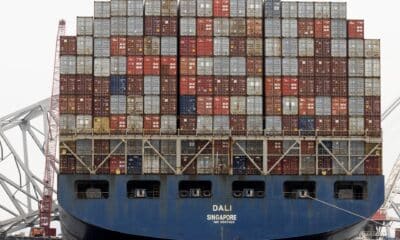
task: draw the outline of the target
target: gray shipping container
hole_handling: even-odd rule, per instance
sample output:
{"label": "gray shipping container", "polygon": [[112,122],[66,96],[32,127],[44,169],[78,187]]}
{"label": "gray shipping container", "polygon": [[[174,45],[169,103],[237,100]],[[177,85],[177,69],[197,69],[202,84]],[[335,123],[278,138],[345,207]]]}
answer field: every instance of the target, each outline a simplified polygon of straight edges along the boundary
{"label": "gray shipping container", "polygon": [[213,67],[214,65],[214,75],[219,76],[229,76],[230,70],[230,61],[229,57],[215,57]]}
{"label": "gray shipping container", "polygon": [[111,0],[111,16],[126,16],[127,14],[127,0]]}
{"label": "gray shipping container", "polygon": [[282,51],[281,42],[282,42],[280,38],[266,38],[265,41],[265,56],[269,57],[276,56],[280,56],[282,55]]}
{"label": "gray shipping container", "polygon": [[158,155],[144,155],[143,158],[143,172],[146,174],[159,174],[160,172],[160,159]]}
{"label": "gray shipping container", "polygon": [[365,96],[380,96],[381,94],[380,89],[381,91],[381,82],[379,78],[366,78],[365,81]]}
{"label": "gray shipping container", "polygon": [[299,56],[302,57],[313,57],[314,55],[314,40],[310,38],[299,38],[299,44],[298,48]]}
{"label": "gray shipping container", "polygon": [[[352,171],[361,161],[363,161],[364,158],[365,157],[353,157],[349,158],[351,159],[351,167]],[[364,162],[363,162],[362,162],[358,168],[353,172],[353,174],[358,175],[364,175]]]}
{"label": "gray shipping container", "polygon": [[266,57],[265,60],[265,75],[268,76],[281,76],[282,74],[282,58],[278,57]]}
{"label": "gray shipping container", "polygon": [[375,59],[367,58],[365,60],[365,76],[368,77],[380,77],[380,59],[376,58]]}
{"label": "gray shipping container", "polygon": [[211,0],[197,0],[197,16],[200,17],[211,17],[213,14],[213,1]]}
{"label": "gray shipping container", "polygon": [[312,2],[298,2],[298,17],[301,18],[314,18],[314,3]]}
{"label": "gray shipping container", "polygon": [[183,36],[196,36],[196,18],[192,17],[191,18],[185,17],[181,18],[180,19],[180,35]]}
{"label": "gray shipping container", "polygon": [[77,17],[77,35],[80,36],[92,36],[93,34],[93,24],[94,26],[93,18],[91,17]]}
{"label": "gray shipping container", "polygon": [[264,17],[267,18],[280,18],[281,16],[281,1],[279,0],[268,0],[266,1],[265,2],[264,13]]}
{"label": "gray shipping container", "polygon": [[283,38],[282,41],[282,56],[287,57],[294,57],[298,56],[298,42],[297,38]]}
{"label": "gray shipping container", "polygon": [[200,134],[211,134],[213,129],[213,117],[211,116],[197,116],[197,132]]}
{"label": "gray shipping container", "polygon": [[76,154],[79,155],[91,155],[92,153],[92,140],[77,140],[76,143]]}
{"label": "gray shipping container", "polygon": [[330,2],[315,2],[314,8],[315,18],[330,18]]}
{"label": "gray shipping container", "polygon": [[214,23],[213,28],[214,36],[229,36],[229,32],[230,28],[229,18],[214,18]]}
{"label": "gray shipping container", "polygon": [[360,39],[349,39],[348,42],[348,53],[349,57],[364,57],[364,40]]}
{"label": "gray shipping container", "polygon": [[159,0],[146,0],[145,3],[145,16],[160,16],[161,14],[161,1]]}
{"label": "gray shipping container", "polygon": [[247,56],[263,56],[263,42],[262,38],[247,38],[246,51],[247,49]]}
{"label": "gray shipping container", "polygon": [[332,141],[332,153],[335,155],[347,155],[349,151],[348,146],[348,142],[346,141]]}
{"label": "gray shipping container", "polygon": [[94,57],[109,57],[110,55],[110,38],[94,38]]}
{"label": "gray shipping container", "polygon": [[[137,133],[141,133],[143,129],[143,117],[140,115],[137,115],[133,116],[127,116],[127,127],[128,131],[136,132]],[[141,150],[140,153],[141,155]]]}
{"label": "gray shipping container", "polygon": [[334,38],[346,38],[347,36],[347,22],[346,20],[338,19],[332,19],[331,22],[331,37]]}
{"label": "gray shipping container", "polygon": [[92,116],[90,115],[77,115],[76,120],[76,128],[78,132],[83,131],[90,131],[92,128]]}
{"label": "gray shipping container", "polygon": [[281,19],[271,18],[266,18],[264,22],[265,26],[265,37],[269,38],[270,37],[281,37]]}
{"label": "gray shipping container", "polygon": [[365,154],[365,143],[362,141],[351,141],[350,144],[351,148],[350,149],[350,154],[353,156],[364,156]]}
{"label": "gray shipping container", "polygon": [[143,36],[143,17],[128,17],[127,22],[127,35],[130,36]]}
{"label": "gray shipping container", "polygon": [[351,77],[363,77],[364,75],[364,59],[362,58],[349,58],[348,61],[348,75]]}
{"label": "gray shipping container", "polygon": [[172,140],[161,140],[161,149],[160,153],[167,155],[171,155],[171,154],[175,155],[176,153],[176,141]]}
{"label": "gray shipping container", "polygon": [[107,38],[110,37],[110,33],[111,23],[110,19],[95,19],[94,22],[94,37],[103,37]]}
{"label": "gray shipping container", "polygon": [[324,97],[319,96],[315,97],[315,114],[319,116],[327,116],[331,115],[331,97]]}
{"label": "gray shipping container", "polygon": [[364,117],[349,117],[349,134],[352,135],[363,135],[364,133]]}
{"label": "gray shipping container", "polygon": [[164,16],[177,16],[178,6],[178,1],[176,0],[163,0],[161,3],[161,15]]}
{"label": "gray shipping container", "polygon": [[127,3],[127,15],[130,16],[143,16],[143,12],[144,8],[143,4],[143,0],[128,0]]}
{"label": "gray shipping container", "polygon": [[297,32],[298,34],[297,25],[297,19],[282,19],[282,37],[290,37],[297,38]]}
{"label": "gray shipping container", "polygon": [[144,95],[159,95],[160,93],[160,77],[158,76],[144,76]]}
{"label": "gray shipping container", "polygon": [[365,39],[365,43],[364,46],[365,50],[365,54],[364,54],[366,58],[379,58],[380,56],[380,40],[376,39]]}
{"label": "gray shipping container", "polygon": [[111,17],[111,35],[114,36],[126,36],[127,34],[127,17]]}
{"label": "gray shipping container", "polygon": [[148,96],[144,96],[144,114],[160,114],[160,96],[156,95],[146,95]]}
{"label": "gray shipping container", "polygon": [[[299,154],[299,144],[295,142],[297,141],[291,140],[284,140],[282,146],[283,144],[283,148],[282,148],[284,153],[285,153],[290,149],[290,151],[287,153],[290,155],[295,155]],[[293,145],[293,148],[291,149],[290,148],[292,147]]]}
{"label": "gray shipping container", "polygon": [[230,3],[230,17],[245,17],[246,13],[246,0],[231,0]]}
{"label": "gray shipping container", "polygon": [[76,68],[77,74],[85,74],[89,75],[93,73],[93,58],[90,56],[77,56],[77,70]]}
{"label": "gray shipping container", "polygon": [[247,111],[247,115],[262,115],[263,113],[263,98],[260,96],[248,96],[246,100],[247,100],[247,107],[246,105]]}
{"label": "gray shipping container", "polygon": [[298,98],[296,97],[282,97],[282,105],[283,115],[297,115],[298,113]]}
{"label": "gray shipping container", "polygon": [[213,58],[209,57],[201,57],[197,58],[197,75],[209,75],[209,76],[213,75]]}
{"label": "gray shipping container", "polygon": [[213,130],[214,134],[225,134],[229,133],[230,127],[230,120],[229,116],[220,116],[214,115],[213,120]]}
{"label": "gray shipping container", "polygon": [[76,116],[72,114],[60,114],[59,127],[60,125],[60,131],[71,131],[75,130],[76,126]]}
{"label": "gray shipping container", "polygon": [[76,66],[77,61],[76,56],[61,56],[60,59],[60,74],[76,74]]}
{"label": "gray shipping container", "polygon": [[[339,164],[334,158],[332,161],[332,174],[335,175],[345,175],[346,173],[346,172]],[[337,159],[343,166],[347,171],[348,169],[349,160],[348,157],[337,157]]]}
{"label": "gray shipping container", "polygon": [[263,8],[263,1],[261,0],[247,0],[246,9],[247,17],[256,17],[261,18],[262,16]]}
{"label": "gray shipping container", "polygon": [[262,134],[263,132],[263,116],[247,116],[247,124],[246,122],[247,132],[249,134]]}
{"label": "gray shipping container", "polygon": [[99,77],[106,77],[110,76],[110,59],[108,58],[94,58],[94,76]]}
{"label": "gray shipping container", "polygon": [[332,39],[331,42],[331,56],[334,57],[347,57],[347,40],[345,39]]}
{"label": "gray shipping container", "polygon": [[349,96],[364,96],[364,78],[349,78],[348,87],[348,92]]}
{"label": "gray shipping container", "polygon": [[315,170],[316,164],[316,159],[317,158],[308,156],[306,157],[301,157],[301,170],[300,168],[301,174],[306,175],[315,175],[316,173],[316,168]]}
{"label": "gray shipping container", "polygon": [[164,56],[168,56],[168,55],[172,56],[176,56],[177,54],[177,38],[175,37],[161,37],[161,55]]}
{"label": "gray shipping container", "polygon": [[94,4],[94,17],[97,18],[109,18],[111,13],[111,3],[109,2],[99,1],[95,1]]}
{"label": "gray shipping container", "polygon": [[[128,140],[127,142],[127,146],[128,150],[127,153],[130,155],[142,155],[142,140]],[[138,121],[141,122],[143,121],[139,119]],[[130,121],[128,116],[128,122]],[[132,116],[135,117],[137,116]]]}
{"label": "gray shipping container", "polygon": [[282,67],[283,75],[288,76],[297,76],[298,74],[298,62],[297,58],[283,58],[282,61]]}
{"label": "gray shipping container", "polygon": [[247,95],[263,95],[263,79],[260,77],[247,77]]}
{"label": "gray shipping container", "polygon": [[173,115],[162,115],[161,118],[161,133],[171,134],[175,134],[177,130],[177,117]]}
{"label": "gray shipping container", "polygon": [[281,3],[282,13],[282,18],[297,18],[298,16],[298,2],[283,2]]}
{"label": "gray shipping container", "polygon": [[127,98],[126,96],[120,95],[111,95],[110,98],[110,113],[113,114],[126,114],[127,104],[126,105]]}
{"label": "gray shipping container", "polygon": [[127,65],[127,57],[117,56],[119,57],[111,57],[111,67],[110,65],[111,70],[111,74],[114,75],[126,75]]}
{"label": "gray shipping container", "polygon": [[215,37],[213,43],[214,41],[213,49],[214,47],[214,55],[217,56],[229,56],[230,48],[229,49],[230,43],[230,39],[227,37]]}
{"label": "gray shipping container", "polygon": [[123,155],[125,154],[125,146],[124,142],[123,142],[120,140],[110,140],[110,151],[111,153],[114,149],[115,150],[113,154],[118,155],[116,154]]}
{"label": "gray shipping container", "polygon": [[143,96],[128,96],[127,99],[127,114],[130,115],[139,115],[143,114],[144,110],[144,101]]}
{"label": "gray shipping container", "polygon": [[266,126],[265,128],[267,132],[274,133],[280,133],[282,130],[282,120],[281,116],[269,116],[265,117],[266,124],[264,125]]}
{"label": "gray shipping container", "polygon": [[93,37],[89,36],[78,36],[77,39],[77,54],[80,55],[92,55],[93,53]]}
{"label": "gray shipping container", "polygon": [[196,0],[180,0],[180,5],[179,3],[180,11],[180,16],[195,17],[196,15]]}
{"label": "gray shipping container", "polygon": [[230,75],[233,76],[245,76],[246,74],[246,58],[244,57],[231,57],[230,60]]}
{"label": "gray shipping container", "polygon": [[233,115],[245,115],[247,111],[246,108],[246,97],[242,96],[231,96],[230,99],[230,113]]}
{"label": "gray shipping container", "polygon": [[213,166],[213,161],[212,156],[208,155],[202,155],[197,158],[197,174],[212,174],[213,172],[214,167]]}
{"label": "gray shipping container", "polygon": [[331,18],[334,19],[338,18],[341,19],[346,19],[347,17],[347,3],[345,2],[331,2]]}
{"label": "gray shipping container", "polygon": [[352,116],[360,116],[364,115],[364,97],[349,97],[349,115]]}

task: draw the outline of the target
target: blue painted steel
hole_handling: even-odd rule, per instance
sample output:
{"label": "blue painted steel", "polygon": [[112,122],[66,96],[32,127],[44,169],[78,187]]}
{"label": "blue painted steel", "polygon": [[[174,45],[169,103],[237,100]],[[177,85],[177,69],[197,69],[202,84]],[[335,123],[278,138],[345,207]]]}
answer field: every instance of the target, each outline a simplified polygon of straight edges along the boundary
{"label": "blue painted steel", "polygon": [[110,95],[126,95],[127,84],[127,80],[126,76],[111,76],[110,87]]}
{"label": "blue painted steel", "polygon": [[299,120],[299,129],[304,131],[304,130],[308,131],[309,130],[311,131],[315,129],[315,118],[311,117],[300,117]]}
{"label": "blue painted steel", "polygon": [[[146,175],[135,176],[85,175],[60,175],[58,181],[58,201],[63,210],[71,216],[86,224],[117,233],[122,233],[130,235],[169,239],[221,239],[221,235],[226,239],[276,239],[300,237],[340,232],[363,221],[360,218],[335,208],[330,207],[317,201],[301,199],[285,199],[283,193],[283,182],[288,181],[316,181],[316,197],[321,200],[366,217],[372,216],[383,202],[384,194],[384,176],[246,176],[168,176]],[[75,198],[75,180],[90,180],[108,180],[110,184],[110,193],[108,199],[98,200],[82,200]],[[128,181],[133,179],[138,180],[157,180],[161,182],[160,199],[127,199],[126,186]],[[334,198],[334,185],[335,181],[366,181],[368,185],[368,198],[364,200],[339,200]],[[184,199],[178,197],[178,185],[181,180],[205,180],[212,181],[212,198]],[[232,182],[237,180],[261,180],[266,182],[266,189],[265,198],[233,198],[231,190]],[[66,217],[66,222],[62,222],[63,227],[77,233],[78,226],[68,222]],[[209,219],[221,215],[235,220],[216,223]]]}
{"label": "blue painted steel", "polygon": [[180,108],[180,114],[185,115],[191,115],[196,114],[196,97],[194,96],[180,96],[180,104],[179,102]]}
{"label": "blue painted steel", "polygon": [[127,173],[130,174],[142,174],[142,156],[138,155],[128,155],[127,158]]}

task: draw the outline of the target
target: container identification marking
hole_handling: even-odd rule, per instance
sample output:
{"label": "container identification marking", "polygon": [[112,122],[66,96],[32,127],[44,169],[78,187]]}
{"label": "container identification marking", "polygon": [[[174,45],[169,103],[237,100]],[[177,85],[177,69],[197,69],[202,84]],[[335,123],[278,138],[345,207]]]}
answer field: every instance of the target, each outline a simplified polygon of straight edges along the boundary
{"label": "container identification marking", "polygon": [[238,220],[237,215],[232,212],[232,205],[227,205],[220,204],[216,205],[212,205],[212,209],[213,213],[206,216],[207,220],[212,222],[215,224],[234,224]]}

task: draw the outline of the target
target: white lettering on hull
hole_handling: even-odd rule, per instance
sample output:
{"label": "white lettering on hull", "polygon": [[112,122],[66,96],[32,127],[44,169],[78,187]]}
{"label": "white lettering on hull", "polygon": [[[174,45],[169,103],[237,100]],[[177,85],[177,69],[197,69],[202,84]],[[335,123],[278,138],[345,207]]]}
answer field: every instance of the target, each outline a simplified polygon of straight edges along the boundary
{"label": "white lettering on hull", "polygon": [[237,220],[237,215],[233,213],[232,205],[220,204],[214,204],[216,205],[212,205],[212,209],[213,213],[211,214],[207,214],[206,218],[207,220],[212,222],[215,224],[234,224]]}

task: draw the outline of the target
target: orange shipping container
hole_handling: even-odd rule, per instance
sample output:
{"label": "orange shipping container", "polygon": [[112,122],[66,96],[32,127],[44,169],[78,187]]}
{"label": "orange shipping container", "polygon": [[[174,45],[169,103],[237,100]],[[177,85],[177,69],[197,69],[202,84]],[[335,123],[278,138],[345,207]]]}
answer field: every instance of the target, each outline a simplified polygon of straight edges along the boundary
{"label": "orange shipping container", "polygon": [[180,57],[180,74],[183,75],[189,75],[195,76],[196,74],[196,58],[192,57]]}
{"label": "orange shipping container", "polygon": [[265,93],[267,97],[272,96],[281,96],[282,94],[282,89],[281,91],[282,86],[281,79],[280,77],[266,77],[265,80]]}
{"label": "orange shipping container", "polygon": [[159,133],[160,127],[160,116],[158,115],[145,115],[144,118],[143,124],[145,133],[148,134],[152,134]]}
{"label": "orange shipping container", "polygon": [[230,1],[228,0],[214,0],[213,5],[213,13],[214,17],[229,17],[230,15]]}
{"label": "orange shipping container", "polygon": [[127,55],[127,38],[125,37],[111,37],[111,56],[123,56]]}
{"label": "orange shipping container", "polygon": [[298,78],[292,77],[283,77],[282,82],[282,95],[285,96],[297,96],[298,94]]}
{"label": "orange shipping container", "polygon": [[145,56],[144,59],[144,75],[160,75],[160,57],[150,56]]}
{"label": "orange shipping container", "polygon": [[315,22],[315,26],[314,30],[315,34],[314,33],[315,38],[330,38],[331,36],[331,21],[326,19],[316,19]]}
{"label": "orange shipping container", "polygon": [[197,36],[213,36],[213,19],[211,18],[197,18],[197,24],[196,28]]}
{"label": "orange shipping container", "polygon": [[302,115],[311,116],[315,115],[315,98],[313,97],[303,97],[299,98],[299,115]]}
{"label": "orange shipping container", "polygon": [[186,76],[182,76],[180,79],[180,95],[196,95],[196,77]]}
{"label": "orange shipping container", "polygon": [[143,75],[144,62],[144,58],[140,56],[131,56],[127,58],[127,71],[128,75]]}
{"label": "orange shipping container", "polygon": [[162,75],[173,76],[177,74],[177,58],[175,57],[161,57],[161,73]]}
{"label": "orange shipping container", "polygon": [[364,20],[348,20],[348,38],[355,39],[363,39],[364,37]]}
{"label": "orange shipping container", "polygon": [[219,96],[214,96],[214,104],[213,106],[214,110],[213,114],[216,115],[229,115],[230,111],[230,99],[229,97]]}
{"label": "orange shipping container", "polygon": [[338,115],[343,116],[348,114],[348,98],[346,97],[332,97],[332,115]]}
{"label": "orange shipping container", "polygon": [[213,41],[212,37],[201,37],[197,38],[197,56],[213,56]]}
{"label": "orange shipping container", "polygon": [[213,97],[203,96],[198,96],[197,99],[197,114],[200,115],[212,115],[213,113]]}
{"label": "orange shipping container", "polygon": [[263,28],[262,30],[263,23],[262,19],[256,18],[248,18],[246,19],[247,23],[247,37],[263,37]]}

